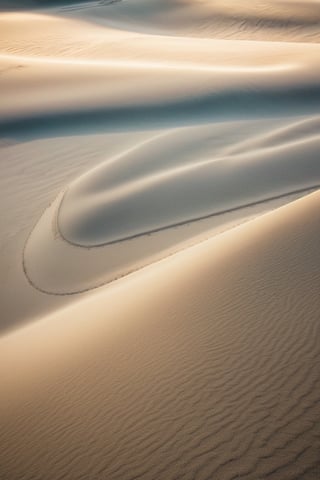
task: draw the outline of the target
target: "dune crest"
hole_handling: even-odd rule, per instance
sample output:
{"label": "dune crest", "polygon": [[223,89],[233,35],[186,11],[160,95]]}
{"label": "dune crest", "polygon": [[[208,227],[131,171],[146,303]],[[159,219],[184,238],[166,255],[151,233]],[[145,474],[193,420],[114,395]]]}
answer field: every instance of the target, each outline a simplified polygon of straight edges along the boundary
{"label": "dune crest", "polygon": [[[168,139],[169,145],[167,151],[161,147],[166,140],[161,138],[148,148],[146,154],[140,149],[114,162],[103,164],[74,182],[65,192],[57,216],[57,224],[63,238],[71,243],[82,246],[95,246],[119,241],[196,220],[201,218],[285,195],[320,185],[320,164],[318,158],[320,146],[320,135],[316,134],[310,138],[295,140],[288,144],[256,150],[247,150],[241,154],[225,156],[211,150],[205,151],[203,138],[193,140],[199,142],[197,155],[193,158],[179,158],[179,145],[173,155],[169,150],[176,145],[172,134]],[[193,133],[187,130],[188,141]],[[187,140],[179,138],[183,146]],[[227,130],[225,134],[226,142],[229,137]],[[207,132],[209,144],[211,139]]]}
{"label": "dune crest", "polygon": [[114,280],[203,239],[289,202],[320,186],[320,175],[318,155],[320,137],[318,131],[319,118],[282,122],[276,129],[267,122],[226,123],[181,129],[156,135],[94,168],[69,185],[46,211],[28,238],[24,251],[24,270],[29,282],[42,292],[64,295],[86,291]]}
{"label": "dune crest", "polygon": [[94,295],[1,340],[0,367],[3,391],[0,402],[0,411],[5,411],[0,436],[2,443],[1,470],[9,477],[33,478],[33,473],[51,479],[67,476],[72,480],[82,476],[130,480],[136,476],[147,479],[192,478],[218,478],[222,480],[269,478],[316,479],[319,466],[319,330],[319,205],[320,197],[318,192],[261,218],[178,254]]}
{"label": "dune crest", "polygon": [[320,248],[320,0],[65,0],[0,0],[0,306],[0,480],[320,480],[320,449]]}

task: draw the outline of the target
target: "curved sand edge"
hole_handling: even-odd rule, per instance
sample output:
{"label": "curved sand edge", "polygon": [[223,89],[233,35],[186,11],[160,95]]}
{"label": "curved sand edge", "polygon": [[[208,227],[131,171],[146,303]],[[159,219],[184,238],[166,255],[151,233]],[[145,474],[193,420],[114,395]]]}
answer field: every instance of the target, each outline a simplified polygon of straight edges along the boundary
{"label": "curved sand edge", "polygon": [[29,283],[42,292],[58,295],[77,294],[105,284],[219,232],[285,204],[317,188],[320,183],[320,168],[317,156],[319,140],[317,127],[319,118],[288,121],[275,128],[263,123],[259,124],[249,122],[243,124],[231,123],[181,129],[154,137],[110,159],[76,179],[57,198],[45,212],[30,234],[23,251],[23,267]]}
{"label": "curved sand edge", "polygon": [[[258,478],[291,478],[316,479],[319,463],[319,372],[317,360],[319,356],[319,261],[318,234],[320,226],[319,204],[320,196],[317,192],[256,220],[160,262],[37,323],[1,339],[0,368],[2,383],[1,411],[5,407],[0,436],[5,437],[1,466],[4,476],[30,478],[34,471],[50,480],[66,475],[73,480],[82,475],[128,480],[135,476],[164,479],[195,474],[201,478],[216,477],[222,480],[230,480],[238,476],[251,480]],[[87,456],[97,460],[88,465]]]}

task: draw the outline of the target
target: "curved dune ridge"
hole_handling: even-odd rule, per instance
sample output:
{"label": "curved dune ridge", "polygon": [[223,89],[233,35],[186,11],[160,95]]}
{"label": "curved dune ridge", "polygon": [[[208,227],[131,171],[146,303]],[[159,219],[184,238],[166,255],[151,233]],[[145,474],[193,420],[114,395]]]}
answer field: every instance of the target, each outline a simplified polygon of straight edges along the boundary
{"label": "curved dune ridge", "polygon": [[[135,21],[133,11],[147,23],[152,20],[155,3],[149,4],[135,0],[98,7],[99,19],[107,21],[107,26],[95,23],[94,8],[81,9],[79,15],[63,16],[61,12],[48,10],[36,13],[2,13],[0,24],[3,38],[0,57],[5,66],[2,81],[7,93],[0,106],[0,135],[11,138],[52,134],[62,135],[92,131],[107,131],[126,128],[152,129],[229,120],[319,113],[320,106],[319,65],[320,47],[318,43],[271,42],[254,40],[235,40],[200,37],[168,35],[125,30],[126,24],[117,27],[114,19],[124,10],[131,22]],[[207,4],[196,4],[189,13],[191,19],[197,9],[207,9]],[[25,22],[23,47],[21,47],[20,28],[21,22]],[[24,90],[17,88],[17,77],[24,77]],[[156,1],[165,13],[169,2]],[[179,8],[187,12],[188,8],[182,3]]]}
{"label": "curved dune ridge", "polygon": [[319,315],[319,259],[320,198],[318,192],[186,251],[106,290],[102,291],[2,340],[0,352],[0,370],[2,389],[0,412],[5,411],[0,429],[2,478],[40,479],[85,478],[124,480],[215,478],[222,480],[290,479],[317,480],[319,469],[320,372]]}
{"label": "curved dune ridge", "polygon": [[[184,223],[218,213],[256,203],[282,195],[320,185],[320,165],[318,154],[320,147],[320,122],[317,118],[314,122],[306,122],[312,131],[318,131],[312,135],[308,130],[299,137],[299,125],[290,136],[290,127],[286,133],[291,139],[272,147],[269,135],[269,144],[265,147],[257,142],[253,151],[248,147],[245,152],[230,154],[224,157],[222,144],[217,151],[210,149],[212,139],[209,128],[201,129],[200,134],[193,136],[189,130],[177,139],[172,135],[156,140],[145,151],[139,149],[114,161],[107,162],[87,173],[70,185],[64,195],[57,217],[58,228],[63,238],[71,243],[82,246],[95,246],[119,241]],[[226,128],[225,137],[229,147],[230,137]],[[206,150],[206,140],[210,146]],[[276,131],[275,136],[281,135]]]}
{"label": "curved dune ridge", "polygon": [[0,1],[0,152],[2,169],[0,179],[0,382],[0,480],[319,480],[320,476],[320,295],[320,81],[320,0],[104,0],[86,1],[20,0],[16,2]]}
{"label": "curved dune ridge", "polygon": [[220,231],[286,203],[320,186],[320,164],[318,159],[320,119],[316,117],[312,119],[284,121],[277,127],[267,122],[220,124],[180,129],[159,134],[98,166],[70,184],[45,213],[29,237],[24,252],[24,267],[26,275],[33,286],[48,293],[63,294],[77,293],[99,286],[195,242],[208,235],[208,230]]}

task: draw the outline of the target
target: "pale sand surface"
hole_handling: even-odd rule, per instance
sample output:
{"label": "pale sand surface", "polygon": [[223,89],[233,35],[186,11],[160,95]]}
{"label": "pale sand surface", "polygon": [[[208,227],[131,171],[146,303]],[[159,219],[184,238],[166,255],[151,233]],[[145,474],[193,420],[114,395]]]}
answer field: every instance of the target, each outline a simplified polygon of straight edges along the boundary
{"label": "pale sand surface", "polygon": [[[42,13],[3,13],[0,18],[1,38],[1,61],[3,68],[0,78],[0,87],[7,93],[1,103],[0,135],[10,138],[23,135],[33,135],[76,132],[131,128],[155,128],[226,120],[309,114],[319,113],[320,97],[319,77],[320,73],[320,46],[316,43],[271,42],[251,40],[233,40],[168,36],[129,31],[95,24],[89,18],[66,17],[48,12]],[[119,7],[120,3],[107,6],[106,17]],[[123,7],[132,5],[140,12],[135,2],[123,2]],[[21,24],[23,28],[23,43],[21,39]]]}
{"label": "pale sand surface", "polygon": [[315,0],[238,0],[140,0],[64,2],[21,0],[11,12],[7,1],[0,1],[0,403],[0,480],[92,480],[179,479],[318,480],[320,476],[320,255],[319,244],[320,220],[320,44],[320,2]]}
{"label": "pale sand surface", "polygon": [[311,188],[320,186],[320,165],[317,154],[319,150],[319,118],[308,120],[291,120],[291,125],[270,128],[270,122],[241,122],[180,129],[159,134],[120,155],[111,158],[72,182],[57,198],[36,225],[26,243],[24,251],[24,268],[30,282],[37,288],[48,293],[74,293],[98,286],[201,239],[201,234],[213,234],[212,228],[222,229],[292,200],[294,195],[303,195]]}
{"label": "pale sand surface", "polygon": [[2,478],[65,478],[164,479],[175,478],[318,479],[320,435],[319,426],[320,351],[319,332],[319,261],[320,195],[316,193],[152,266],[70,307],[3,338],[1,342],[1,458]]}

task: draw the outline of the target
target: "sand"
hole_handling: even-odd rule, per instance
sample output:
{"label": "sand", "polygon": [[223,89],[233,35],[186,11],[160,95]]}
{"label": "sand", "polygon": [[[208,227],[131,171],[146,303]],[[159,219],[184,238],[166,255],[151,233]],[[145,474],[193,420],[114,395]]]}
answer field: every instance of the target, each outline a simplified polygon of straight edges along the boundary
{"label": "sand", "polygon": [[2,339],[1,350],[1,368],[2,454],[1,462],[3,478],[120,478],[222,478],[300,478],[317,479],[319,472],[319,353],[319,259],[318,234],[320,225],[319,206],[320,196],[316,193],[289,205],[149,267],[112,287]]}
{"label": "sand", "polygon": [[0,305],[0,480],[117,479],[319,480],[320,476],[320,296],[319,232],[320,228],[320,90],[319,1],[147,0],[56,2],[19,1],[11,12],[9,2],[0,2],[0,132]]}

